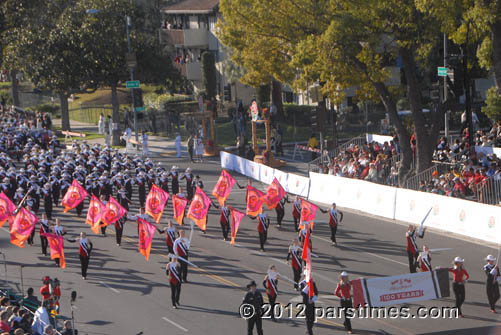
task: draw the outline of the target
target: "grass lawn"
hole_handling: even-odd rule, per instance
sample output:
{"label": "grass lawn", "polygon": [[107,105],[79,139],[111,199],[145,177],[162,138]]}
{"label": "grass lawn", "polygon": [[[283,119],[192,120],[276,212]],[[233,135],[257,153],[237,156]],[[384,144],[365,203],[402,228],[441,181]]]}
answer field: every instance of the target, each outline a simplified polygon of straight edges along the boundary
{"label": "grass lawn", "polygon": [[[87,137],[81,138],[83,137],[70,137],[70,141],[77,140],[92,140],[97,139],[104,138],[104,135],[92,132],[85,132],[86,136]],[[65,140],[65,136],[60,133],[61,129],[61,127],[57,126],[53,126],[52,130],[60,135],[57,138],[62,144]]]}

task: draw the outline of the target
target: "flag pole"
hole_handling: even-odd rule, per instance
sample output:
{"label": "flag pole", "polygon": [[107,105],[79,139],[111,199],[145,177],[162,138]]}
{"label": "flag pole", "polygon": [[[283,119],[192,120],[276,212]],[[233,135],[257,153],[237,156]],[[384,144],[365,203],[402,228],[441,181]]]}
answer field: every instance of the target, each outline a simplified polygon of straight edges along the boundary
{"label": "flag pole", "polygon": [[424,224],[427,218],[431,212],[433,208],[432,206],[427,213],[426,215],[421,222],[418,232],[418,234],[421,238],[423,235]]}

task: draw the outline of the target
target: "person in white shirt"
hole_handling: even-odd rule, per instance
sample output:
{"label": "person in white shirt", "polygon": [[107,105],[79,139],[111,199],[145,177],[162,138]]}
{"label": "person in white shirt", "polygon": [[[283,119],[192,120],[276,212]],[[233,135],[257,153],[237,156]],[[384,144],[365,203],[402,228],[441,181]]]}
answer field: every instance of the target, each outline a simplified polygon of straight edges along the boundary
{"label": "person in white shirt", "polygon": [[143,132],[142,135],[142,146],[143,154],[144,156],[148,156],[149,152],[148,145],[148,134],[145,132]]}
{"label": "person in white shirt", "polygon": [[177,133],[177,135],[175,139],[176,153],[176,157],[179,158],[181,157],[181,137],[180,133]]}
{"label": "person in white shirt", "polygon": [[99,134],[104,134],[105,123],[104,114],[102,113],[101,112],[98,123]]}

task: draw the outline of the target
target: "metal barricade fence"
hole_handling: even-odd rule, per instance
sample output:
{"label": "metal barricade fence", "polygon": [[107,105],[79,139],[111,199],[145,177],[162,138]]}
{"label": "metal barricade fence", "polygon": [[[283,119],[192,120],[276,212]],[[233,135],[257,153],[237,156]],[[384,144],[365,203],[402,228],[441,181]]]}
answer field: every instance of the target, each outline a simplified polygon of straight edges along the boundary
{"label": "metal barricade fence", "polygon": [[501,205],[501,179],[492,177],[490,177],[483,181],[483,185],[477,188],[477,200],[482,203],[492,205],[497,205],[497,206]]}
{"label": "metal barricade fence", "polygon": [[418,190],[422,182],[427,182],[433,180],[433,173],[436,172],[440,175],[446,172],[455,167],[455,164],[438,163],[425,170],[413,176],[408,178],[406,182],[406,188],[414,190]]}

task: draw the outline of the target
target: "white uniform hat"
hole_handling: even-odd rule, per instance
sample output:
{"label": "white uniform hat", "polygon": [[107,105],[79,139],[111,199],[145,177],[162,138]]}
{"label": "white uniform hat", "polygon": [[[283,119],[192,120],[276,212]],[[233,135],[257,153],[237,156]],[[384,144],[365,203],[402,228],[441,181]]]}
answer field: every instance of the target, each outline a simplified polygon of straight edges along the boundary
{"label": "white uniform hat", "polygon": [[489,255],[484,259],[487,261],[496,261],[496,258],[494,256],[490,255]]}
{"label": "white uniform hat", "polygon": [[340,275],[340,277],[347,277],[348,275],[349,274],[345,271],[343,271]]}
{"label": "white uniform hat", "polygon": [[189,167],[188,167],[185,172],[188,173],[189,173],[193,170]]}
{"label": "white uniform hat", "polygon": [[455,257],[454,262],[457,263],[462,263],[464,262],[464,258],[463,260],[462,258],[458,256],[459,257]]}

